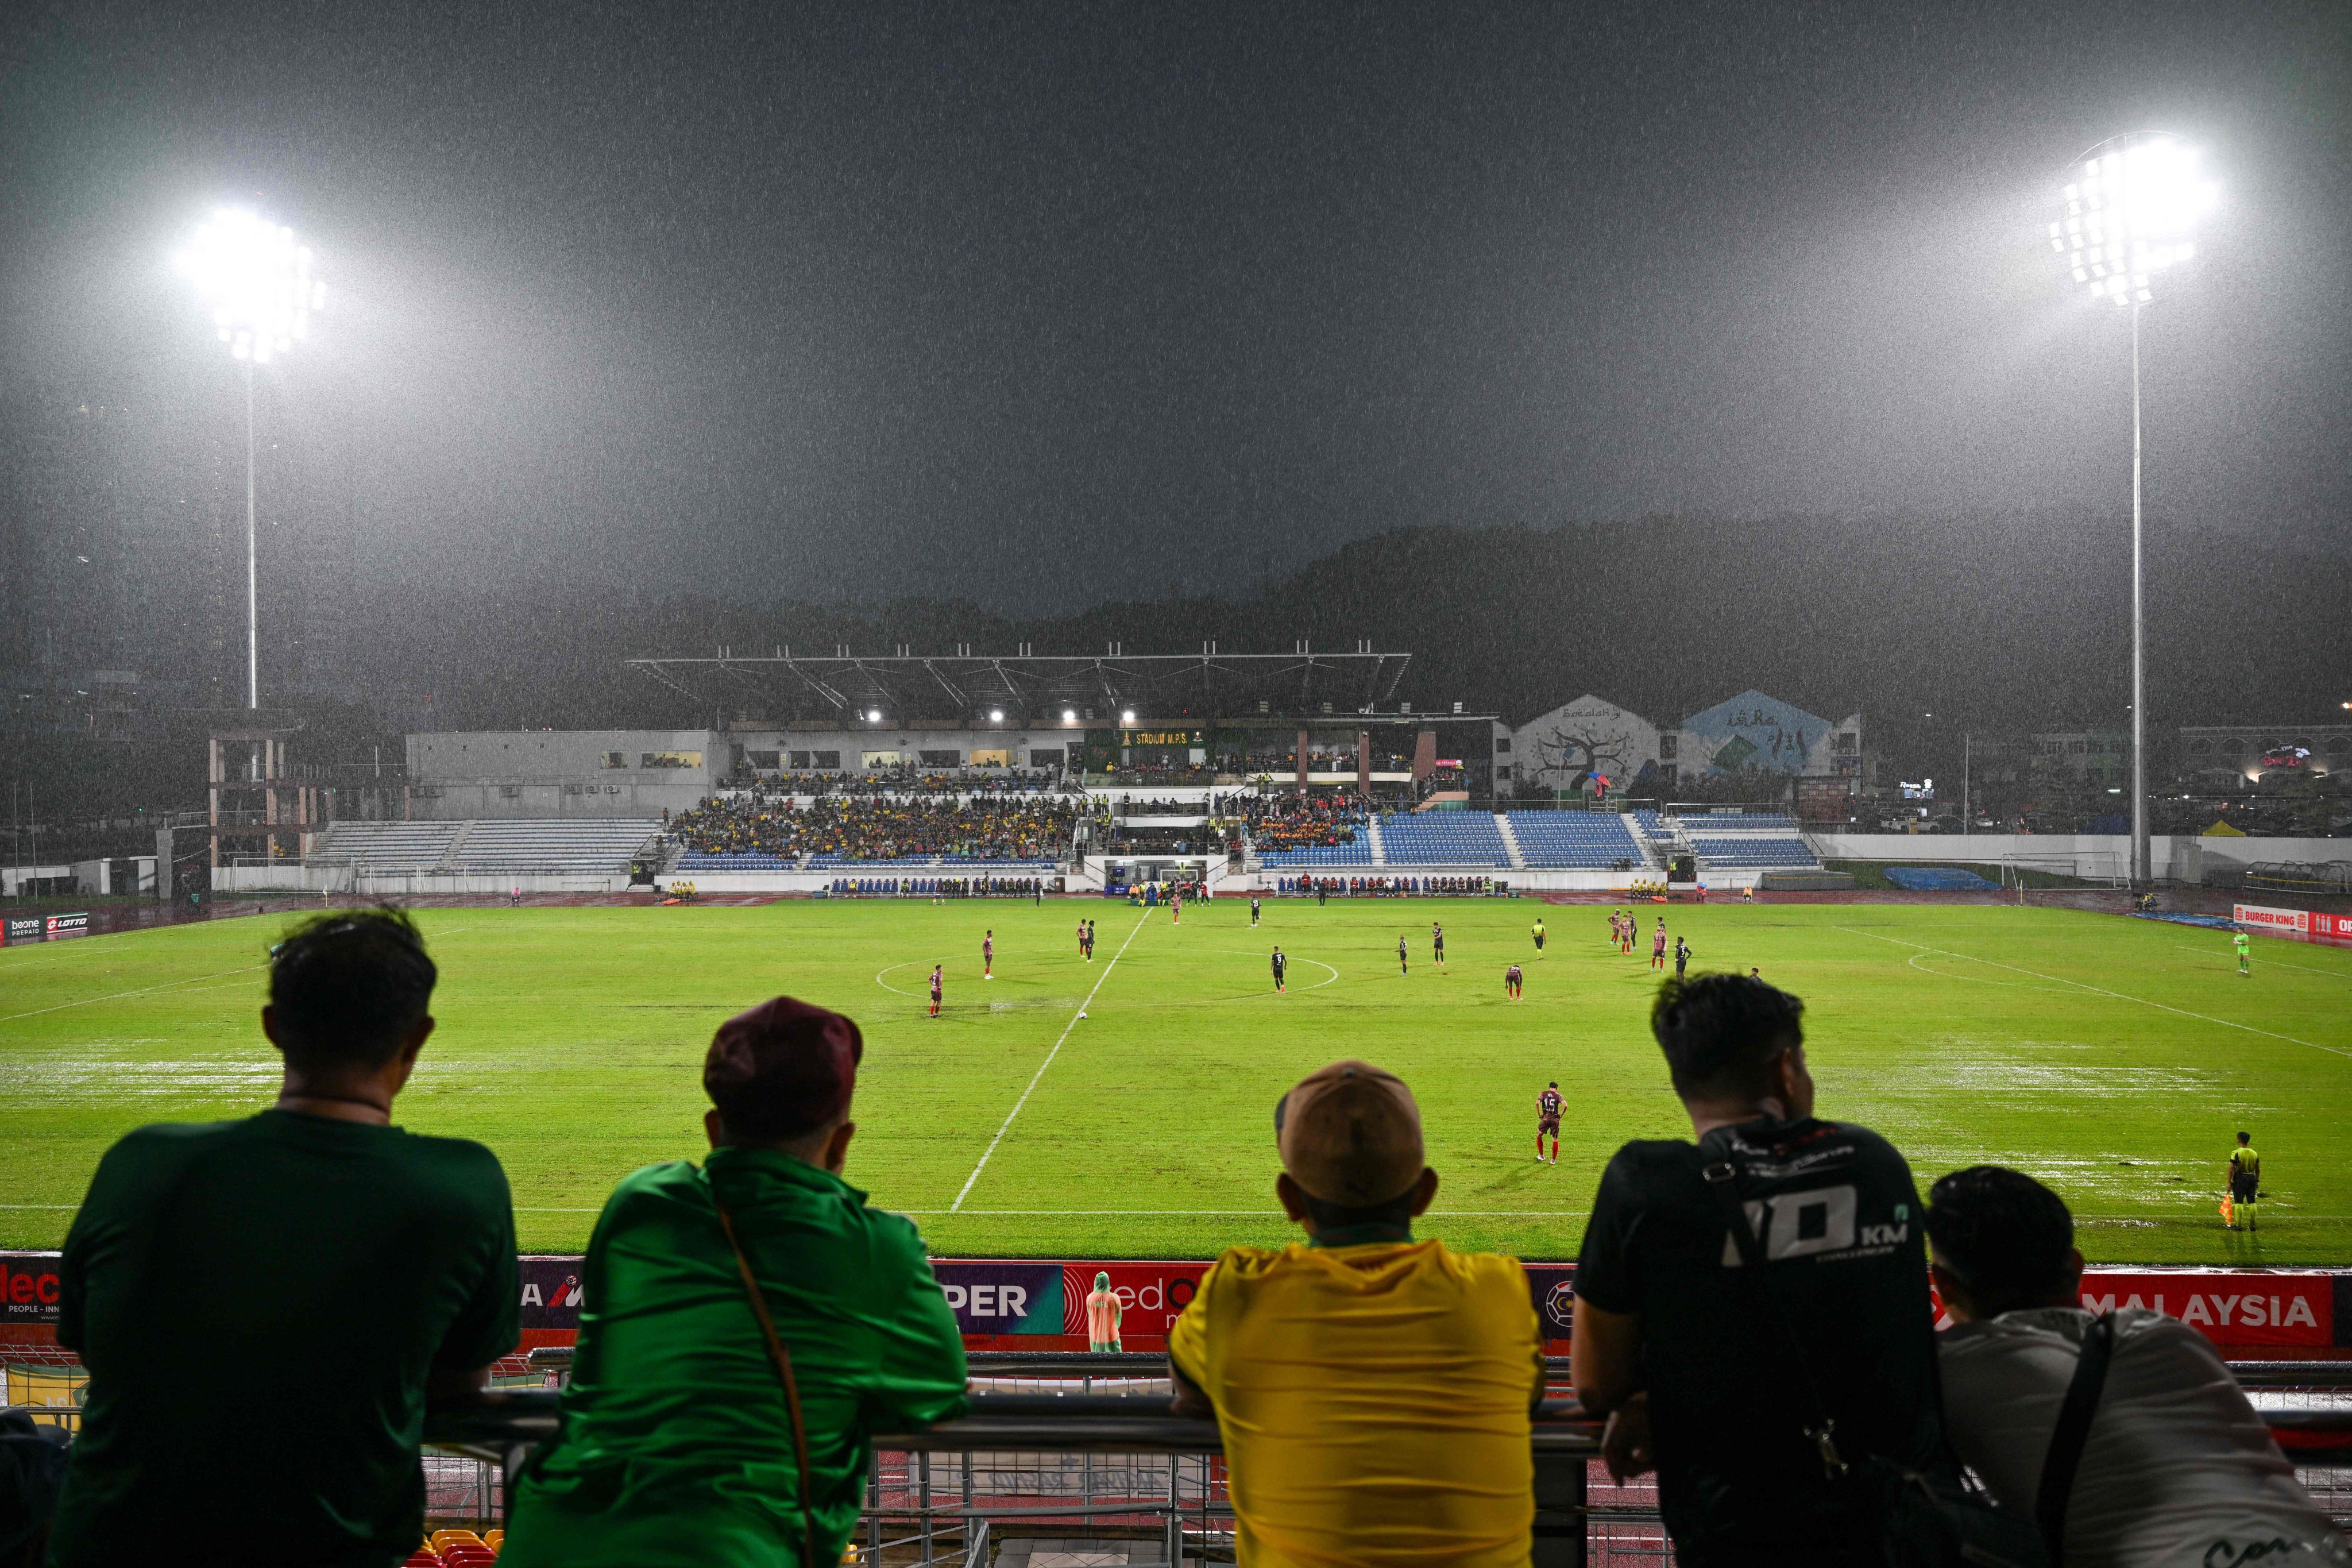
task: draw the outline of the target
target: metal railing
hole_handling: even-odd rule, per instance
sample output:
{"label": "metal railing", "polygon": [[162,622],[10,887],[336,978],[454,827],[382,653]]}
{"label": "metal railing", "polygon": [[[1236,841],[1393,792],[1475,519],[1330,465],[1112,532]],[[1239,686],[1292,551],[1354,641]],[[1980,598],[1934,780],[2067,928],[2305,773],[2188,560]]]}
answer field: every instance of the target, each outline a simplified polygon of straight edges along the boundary
{"label": "metal railing", "polygon": [[[972,1352],[970,1414],[923,1432],[877,1434],[856,1541],[861,1561],[984,1565],[992,1544],[1020,1537],[1122,1537],[1159,1542],[1166,1563],[1232,1558],[1234,1531],[1216,1425],[1170,1415],[1164,1356],[1133,1353]],[[1601,1427],[1570,1399],[1549,1399],[1539,1408],[1531,1430],[1537,1509],[1532,1563],[1545,1568],[1669,1562],[1654,1479],[1617,1483],[1597,1460]],[[2342,1523],[2352,1522],[2352,1363],[2244,1362],[2231,1366],[2316,1500]],[[555,1430],[555,1390],[524,1390],[498,1395],[485,1407],[429,1418],[427,1441],[478,1461],[480,1484],[469,1492],[448,1478],[451,1500],[506,1496],[502,1479]],[[572,1362],[568,1347],[532,1352],[530,1367],[563,1376]],[[1568,1361],[1548,1357],[1547,1377],[1564,1386]]]}
{"label": "metal railing", "polygon": [[[1112,1534],[1157,1537],[1170,1564],[1233,1555],[1233,1510],[1223,1485],[1221,1439],[1216,1424],[1169,1415],[1164,1385],[1150,1393],[973,1393],[967,1415],[926,1430],[877,1434],[856,1543],[867,1557],[934,1563],[968,1560],[988,1533]],[[1659,1541],[1654,1507],[1597,1509],[1588,1497],[1589,1469],[1601,1429],[1571,1401],[1547,1401],[1534,1421],[1531,1441],[1536,1474],[1536,1564],[1585,1567],[1588,1531],[1593,1521],[1644,1526]],[[553,1436],[559,1394],[551,1389],[489,1394],[480,1405],[428,1416],[425,1440],[442,1452],[472,1458],[498,1473],[496,1481],[464,1496],[496,1494],[502,1512],[509,1483],[534,1447]]]}

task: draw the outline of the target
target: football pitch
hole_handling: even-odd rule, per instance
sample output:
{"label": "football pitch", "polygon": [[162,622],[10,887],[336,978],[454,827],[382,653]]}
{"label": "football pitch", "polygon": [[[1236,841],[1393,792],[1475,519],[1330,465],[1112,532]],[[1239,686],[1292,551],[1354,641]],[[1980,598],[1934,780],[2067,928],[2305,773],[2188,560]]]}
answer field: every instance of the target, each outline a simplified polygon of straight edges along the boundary
{"label": "football pitch", "polygon": [[[614,1179],[642,1163],[700,1154],[700,1056],[721,1018],[782,991],[856,1017],[867,1041],[847,1176],[881,1204],[916,1215],[936,1254],[1190,1258],[1289,1233],[1274,1201],[1273,1104],[1295,1079],[1326,1060],[1357,1055],[1402,1073],[1420,1098],[1441,1188],[1424,1233],[1532,1258],[1573,1258],[1601,1166],[1627,1138],[1688,1136],[1645,1023],[1657,976],[1606,943],[1606,907],[1517,900],[1272,901],[1254,931],[1244,899],[1167,911],[1080,900],[804,901],[742,907],[438,908],[418,913],[442,973],[436,1032],[397,1114],[408,1129],[483,1141],[509,1171],[525,1250],[578,1250]],[[2352,1248],[2352,952],[2257,938],[2252,980],[2238,977],[2226,932],[2044,907],[1767,903],[1642,909],[1692,943],[1695,972],[1748,969],[1802,996],[1822,1114],[1876,1127],[1907,1154],[1919,1184],[1977,1161],[2010,1163],[2049,1181],[2074,1206],[2093,1260],[2178,1263],[2346,1263]],[[223,920],[0,952],[0,1108],[8,1133],[0,1244],[55,1246],[106,1145],[136,1124],[241,1116],[271,1100],[278,1061],[257,1027],[267,951],[292,917]],[[2225,1153],[2242,1127],[2264,1158],[2263,1230],[2225,1233],[2216,1213]],[[1534,1161],[1535,1097],[1555,1078],[1568,1100],[1558,1166]],[[1267,953],[1277,942],[1292,958],[1287,994],[1272,993]],[[925,977],[945,965],[945,1016],[928,1018]],[[1095,962],[1077,954],[1079,918],[1099,922]],[[1524,964],[1525,1000],[1505,999],[1503,969]],[[1445,925],[1449,964],[1431,963],[1431,921]],[[997,977],[981,978],[982,931],[993,928]],[[1538,959],[1528,928],[1541,914],[1550,941]]]}

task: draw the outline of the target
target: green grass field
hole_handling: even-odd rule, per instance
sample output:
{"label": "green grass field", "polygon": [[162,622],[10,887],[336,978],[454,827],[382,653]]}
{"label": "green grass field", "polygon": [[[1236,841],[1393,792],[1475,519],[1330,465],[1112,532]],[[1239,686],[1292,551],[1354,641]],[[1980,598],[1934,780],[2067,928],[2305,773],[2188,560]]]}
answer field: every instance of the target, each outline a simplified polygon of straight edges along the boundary
{"label": "green grass field", "polygon": [[[398,1112],[406,1127],[486,1142],[509,1170],[526,1249],[577,1250],[614,1178],[642,1163],[699,1152],[700,1055],[717,1021],[776,991],[803,995],[858,1017],[868,1039],[849,1175],[884,1204],[914,1213],[941,1255],[1200,1256],[1227,1243],[1280,1238],[1270,1112],[1282,1089],[1320,1062],[1359,1055],[1402,1073],[1420,1096],[1442,1187],[1428,1228],[1457,1245],[1572,1258],[1601,1166],[1625,1138],[1687,1135],[1644,1022],[1654,977],[1605,945],[1605,908],[1501,900],[1267,903],[1265,928],[1250,931],[1245,900],[1188,908],[1181,927],[1116,902],[788,902],[761,907],[447,909],[420,914],[443,972],[436,1032]],[[1822,1113],[1875,1126],[1907,1153],[1921,1184],[1965,1163],[2004,1161],[2050,1180],[2084,1219],[2083,1247],[2097,1261],[2343,1263],[2352,1257],[2352,953],[2257,938],[2253,979],[2237,977],[2225,933],[2055,909],[1846,904],[1670,909],[1703,969],[1749,967],[1803,997]],[[0,1110],[9,1132],[0,1241],[56,1245],[102,1150],[135,1124],[242,1115],[272,1098],[277,1059],[257,1030],[265,950],[289,921],[248,917],[0,952]],[[2238,1127],[2253,1131],[2271,1194],[2259,1238],[2223,1232],[2215,1215],[2223,1157]],[[1570,1102],[1559,1166],[1533,1161],[1534,1096],[1557,1077]],[[928,1020],[921,983],[933,961],[946,962],[948,1016]],[[1294,956],[1289,994],[1271,994],[1265,954],[1276,941]],[[1078,959],[1072,931],[1081,914],[1100,921],[1097,962]],[[1506,1003],[1501,971],[1515,958],[1528,968],[1527,999]],[[1446,923],[1450,969],[1428,963],[1430,920]],[[1552,932],[1549,956],[1534,958],[1527,927],[1540,911]],[[995,928],[998,978],[980,979],[981,935]],[[1412,936],[1413,973],[1397,974],[1397,935]]]}

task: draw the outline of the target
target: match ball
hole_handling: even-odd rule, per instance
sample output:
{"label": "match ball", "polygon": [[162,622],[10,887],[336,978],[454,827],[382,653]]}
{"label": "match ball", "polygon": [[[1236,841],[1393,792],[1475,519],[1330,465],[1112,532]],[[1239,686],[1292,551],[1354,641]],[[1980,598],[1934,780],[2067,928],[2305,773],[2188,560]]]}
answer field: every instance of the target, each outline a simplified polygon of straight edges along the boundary
{"label": "match ball", "polygon": [[1087,1016],[1085,1010],[1082,1009],[1076,1016],[1080,1019],[1085,1019]]}

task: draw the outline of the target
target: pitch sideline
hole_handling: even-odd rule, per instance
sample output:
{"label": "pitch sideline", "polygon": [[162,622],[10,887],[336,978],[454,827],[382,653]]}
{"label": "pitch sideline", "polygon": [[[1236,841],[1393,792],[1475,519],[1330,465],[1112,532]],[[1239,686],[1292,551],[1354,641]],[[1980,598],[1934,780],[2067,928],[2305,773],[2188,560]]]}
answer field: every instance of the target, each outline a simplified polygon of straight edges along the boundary
{"label": "pitch sideline", "polygon": [[2096,994],[2148,1006],[2219,1026],[2222,1026],[2352,1058],[2352,1049],[2311,1042],[2231,1020],[2217,1018],[2137,996],[1972,955],[1885,936],[1857,928],[1840,925],[1836,929],[1895,944],[1914,948],[1922,952],[1937,953],[2078,988]]}

